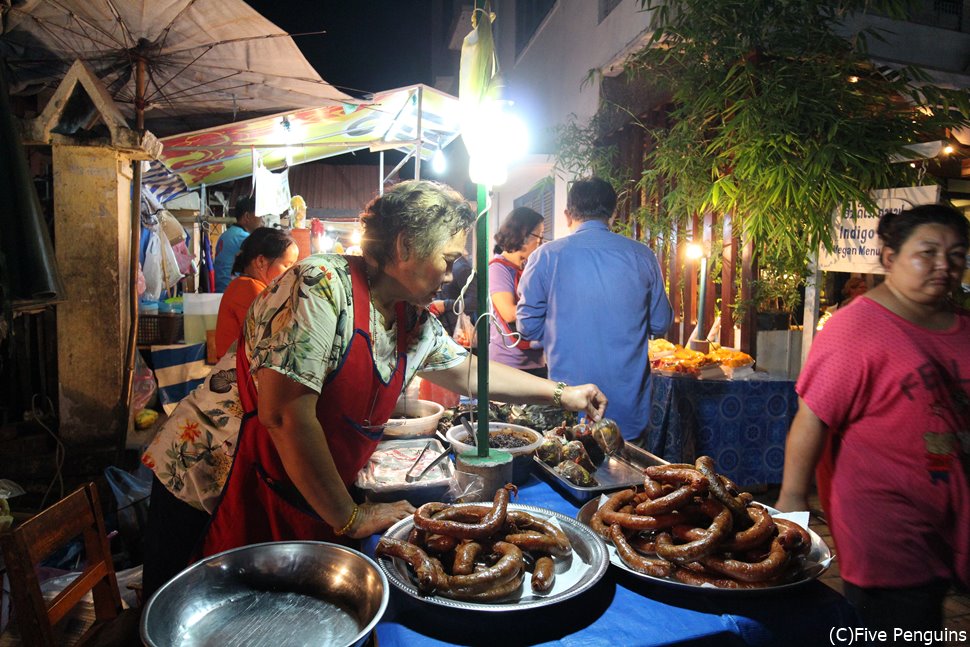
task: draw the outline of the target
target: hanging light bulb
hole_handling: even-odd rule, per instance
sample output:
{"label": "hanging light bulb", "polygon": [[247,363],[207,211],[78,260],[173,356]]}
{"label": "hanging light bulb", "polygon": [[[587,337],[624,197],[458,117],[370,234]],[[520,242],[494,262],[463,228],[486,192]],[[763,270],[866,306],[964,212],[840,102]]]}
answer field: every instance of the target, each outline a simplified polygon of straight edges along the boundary
{"label": "hanging light bulb", "polygon": [[441,148],[438,148],[433,155],[431,160],[433,172],[439,175],[443,174],[447,168],[447,164],[445,156]]}
{"label": "hanging light bulb", "polygon": [[942,149],[942,153],[945,155],[949,155],[953,154],[954,150],[955,150],[953,146],[949,144],[948,144]]}
{"label": "hanging light bulb", "polygon": [[362,238],[362,233],[359,229],[355,228],[351,234],[350,239],[352,245],[357,246],[361,244]]}
{"label": "hanging light bulb", "polygon": [[702,258],[704,254],[704,250],[701,244],[695,243],[689,243],[686,247],[685,251],[686,255],[689,260],[696,260]]}

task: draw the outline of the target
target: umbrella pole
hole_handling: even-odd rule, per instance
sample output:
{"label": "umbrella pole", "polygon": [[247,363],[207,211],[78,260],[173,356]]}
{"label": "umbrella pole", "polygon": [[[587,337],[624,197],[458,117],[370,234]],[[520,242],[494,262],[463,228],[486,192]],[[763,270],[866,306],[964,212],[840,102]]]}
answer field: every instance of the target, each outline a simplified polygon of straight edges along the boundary
{"label": "umbrella pole", "polygon": [[489,331],[488,302],[489,293],[488,278],[488,242],[489,238],[487,204],[488,191],[485,185],[477,184],[477,207],[480,212],[476,221],[476,269],[478,274],[477,285],[478,319],[476,323],[478,359],[477,384],[477,407],[478,415],[477,442],[478,456],[483,458],[489,455]]}
{"label": "umbrella pole", "polygon": [[[122,385],[117,446],[116,450],[118,461],[122,460],[127,442],[128,429],[132,426],[134,413],[131,409],[135,361],[135,356],[137,352],[138,314],[137,278],[140,264],[140,217],[142,170],[141,160],[133,160],[133,167],[131,201],[130,262],[129,289],[129,331],[126,348],[126,363]],[[142,58],[137,58],[135,73],[136,84],[135,111],[137,132],[141,135],[145,133],[144,118],[144,106],[147,87],[146,80],[146,61]]]}

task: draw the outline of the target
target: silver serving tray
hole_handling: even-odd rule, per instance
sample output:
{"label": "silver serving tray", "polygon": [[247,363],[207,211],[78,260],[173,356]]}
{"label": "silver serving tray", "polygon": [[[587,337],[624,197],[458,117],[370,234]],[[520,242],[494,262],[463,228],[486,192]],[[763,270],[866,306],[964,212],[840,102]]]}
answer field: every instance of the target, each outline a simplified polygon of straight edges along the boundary
{"label": "silver serving tray", "polygon": [[[540,519],[555,520],[571,541],[573,552],[570,558],[556,560],[556,576],[551,591],[543,594],[534,594],[531,590],[531,573],[526,573],[518,597],[492,603],[480,603],[456,600],[441,596],[420,594],[408,565],[402,560],[385,556],[375,558],[392,585],[412,597],[427,603],[464,610],[495,612],[518,611],[555,604],[580,594],[593,586],[606,572],[609,562],[606,546],[603,540],[585,525],[567,516],[554,511],[533,506],[510,503],[508,509],[527,512]],[[387,530],[384,536],[405,541],[413,527],[413,516],[400,521]],[[462,506],[480,504],[456,504]]]}
{"label": "silver serving tray", "polygon": [[537,473],[551,485],[554,489],[580,503],[588,501],[606,493],[634,486],[642,486],[644,478],[643,471],[647,466],[668,464],[665,460],[632,444],[624,443],[615,454],[606,458],[592,474],[599,484],[591,487],[578,486],[559,475],[553,468],[534,456]]}
{"label": "silver serving tray", "polygon": [[[783,584],[751,589],[734,589],[720,588],[709,584],[701,585],[689,584],[670,578],[652,576],[635,571],[627,566],[619,556],[613,542],[606,542],[610,563],[638,578],[670,588],[698,592],[736,596],[755,596],[786,591],[800,587],[816,579],[827,570],[834,556],[829,547],[819,535],[812,530],[807,529],[813,543],[809,554],[799,558],[802,562],[799,578]],[[599,499],[594,499],[583,505],[577,514],[577,520],[588,527],[589,521],[599,506]],[[773,516],[781,512],[769,506],[764,506]]]}

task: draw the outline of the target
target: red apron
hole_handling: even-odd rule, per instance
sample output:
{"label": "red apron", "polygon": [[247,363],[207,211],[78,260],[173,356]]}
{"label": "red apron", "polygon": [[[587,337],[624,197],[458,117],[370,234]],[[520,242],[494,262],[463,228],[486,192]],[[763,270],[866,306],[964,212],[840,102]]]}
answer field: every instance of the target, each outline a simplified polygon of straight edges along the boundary
{"label": "red apron", "polygon": [[[267,429],[259,422],[256,409],[257,395],[242,339],[237,355],[237,370],[240,399],[245,414],[237,441],[237,449],[228,479],[204,539],[203,557],[243,545],[272,541],[299,540],[339,541],[332,528],[315,513],[289,478]],[[337,370],[329,375],[320,392],[316,412],[341,479],[349,487],[376,448],[383,432],[381,427],[388,419],[402,390],[406,364],[405,352],[409,335],[405,331],[404,302],[396,305],[398,332],[398,362],[387,384],[382,380],[372,358],[370,334],[370,298],[363,260],[358,257],[347,257],[353,290],[354,334]]]}

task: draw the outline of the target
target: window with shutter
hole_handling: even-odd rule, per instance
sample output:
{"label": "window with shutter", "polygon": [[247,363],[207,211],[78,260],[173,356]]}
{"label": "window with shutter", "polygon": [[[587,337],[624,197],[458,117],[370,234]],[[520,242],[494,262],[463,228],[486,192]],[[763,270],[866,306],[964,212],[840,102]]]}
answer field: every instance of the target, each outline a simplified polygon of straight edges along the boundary
{"label": "window with shutter", "polygon": [[542,180],[527,193],[514,200],[514,208],[523,206],[531,208],[543,216],[544,226],[544,240],[554,240],[554,180],[550,177]]}

